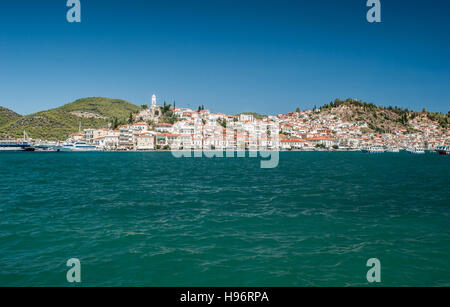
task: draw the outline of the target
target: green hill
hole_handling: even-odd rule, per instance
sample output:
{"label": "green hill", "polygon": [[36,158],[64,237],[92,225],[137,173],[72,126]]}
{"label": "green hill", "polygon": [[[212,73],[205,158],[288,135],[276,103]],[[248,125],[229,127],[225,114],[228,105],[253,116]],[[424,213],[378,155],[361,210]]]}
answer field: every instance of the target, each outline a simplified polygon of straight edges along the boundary
{"label": "green hill", "polygon": [[379,106],[350,98],[345,100],[336,99],[332,102],[321,107],[320,110],[326,114],[334,115],[343,120],[353,122],[364,122],[368,124],[369,132],[388,133],[405,128],[408,132],[414,132],[409,123],[412,120],[437,124],[443,129],[448,129],[450,126],[450,112],[446,114],[426,111],[425,109],[420,112],[391,106],[387,107]]}
{"label": "green hill", "polygon": [[18,114],[11,110],[0,106],[0,127],[1,127],[20,118],[22,116]]}
{"label": "green hill", "polygon": [[133,104],[123,100],[100,97],[90,97],[81,99],[58,108],[39,112],[29,115],[21,117],[0,127],[0,133],[6,134],[15,137],[22,136],[24,129],[31,138],[37,138],[49,140],[65,140],[69,135],[78,131],[80,121],[83,129],[90,128],[96,128],[107,127],[116,117],[118,122],[126,122],[131,113],[137,112],[140,108]]}

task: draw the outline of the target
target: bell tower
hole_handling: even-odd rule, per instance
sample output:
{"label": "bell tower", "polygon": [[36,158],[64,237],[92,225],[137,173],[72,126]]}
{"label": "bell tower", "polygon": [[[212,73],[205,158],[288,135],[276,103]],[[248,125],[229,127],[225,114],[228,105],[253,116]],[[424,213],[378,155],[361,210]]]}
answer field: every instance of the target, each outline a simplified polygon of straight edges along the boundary
{"label": "bell tower", "polygon": [[151,103],[151,107],[154,108],[156,107],[156,95],[154,94],[153,93]]}

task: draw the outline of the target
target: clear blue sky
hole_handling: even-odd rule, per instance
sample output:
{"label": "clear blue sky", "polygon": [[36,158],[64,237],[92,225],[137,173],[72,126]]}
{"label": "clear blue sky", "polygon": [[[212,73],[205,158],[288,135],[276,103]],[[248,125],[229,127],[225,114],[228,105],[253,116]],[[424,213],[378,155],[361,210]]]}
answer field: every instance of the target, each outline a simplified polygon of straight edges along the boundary
{"label": "clear blue sky", "polygon": [[366,0],[329,0],[315,1],[210,0],[206,1],[186,0],[135,1],[131,0],[82,0],[82,24],[71,24],[66,21],[66,0],[2,1],[0,8],[0,105],[24,114],[60,106],[81,97],[100,96],[125,99],[136,104],[149,104],[152,93],[158,95],[158,103],[176,101],[178,106],[196,107],[201,104],[215,112],[236,113],[246,111],[274,114],[322,105],[336,98],[357,98],[380,105],[394,105],[420,110],[425,106],[428,110],[448,112],[450,104],[450,0],[382,0],[382,24],[369,24],[366,20]]}

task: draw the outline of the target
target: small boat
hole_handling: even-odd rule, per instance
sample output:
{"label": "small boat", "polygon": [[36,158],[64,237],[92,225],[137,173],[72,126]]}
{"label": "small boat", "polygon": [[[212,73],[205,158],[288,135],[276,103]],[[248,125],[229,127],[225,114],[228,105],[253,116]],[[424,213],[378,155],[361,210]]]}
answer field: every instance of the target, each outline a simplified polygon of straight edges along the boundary
{"label": "small boat", "polygon": [[422,148],[418,147],[414,147],[412,148],[408,148],[406,151],[411,154],[425,154],[425,150]]}
{"label": "small boat", "polygon": [[384,153],[385,151],[383,147],[379,146],[373,146],[371,147],[367,147],[362,149],[361,151],[364,153],[372,153],[370,154]]}
{"label": "small boat", "polygon": [[450,146],[438,146],[436,150],[436,152],[440,155],[450,155]]}

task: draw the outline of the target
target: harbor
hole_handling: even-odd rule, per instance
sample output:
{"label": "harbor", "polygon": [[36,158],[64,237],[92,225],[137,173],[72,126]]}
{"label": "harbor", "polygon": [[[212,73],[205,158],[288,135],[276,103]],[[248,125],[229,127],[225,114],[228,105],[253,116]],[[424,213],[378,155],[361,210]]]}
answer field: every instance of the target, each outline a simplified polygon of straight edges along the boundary
{"label": "harbor", "polygon": [[[156,95],[152,94],[149,107],[143,105],[130,115],[127,123],[111,122],[100,128],[82,127],[82,119],[79,119],[78,131],[66,136],[63,140],[32,138],[24,131],[22,139],[10,137],[0,142],[0,151],[12,150],[19,151],[93,152],[98,151],[177,151],[182,150],[197,151],[358,151],[374,154],[407,152],[411,154],[423,154],[427,152],[436,152],[440,154],[448,154],[448,147],[450,143],[450,129],[446,128],[445,123],[433,121],[429,112],[413,112],[380,107],[375,108],[384,116],[400,113],[405,117],[409,112],[411,118],[400,126],[398,121],[391,123],[383,123],[384,127],[389,124],[389,129],[381,130],[373,125],[370,121],[352,120],[343,117],[342,112],[360,112],[371,105],[351,98],[344,101],[336,100],[333,104],[307,110],[275,115],[261,115],[254,113],[243,113],[236,115],[212,112],[200,105],[197,110],[168,104],[158,105]],[[70,116],[94,116],[85,112],[78,111]],[[71,107],[75,109],[80,102],[73,102]],[[92,99],[86,99],[90,104]]]}

